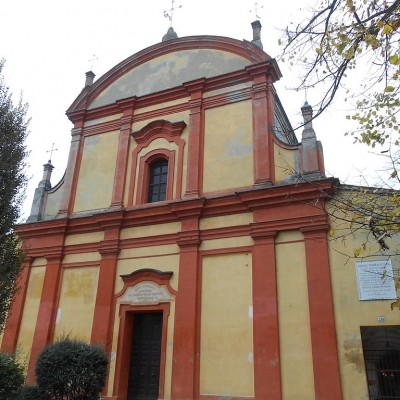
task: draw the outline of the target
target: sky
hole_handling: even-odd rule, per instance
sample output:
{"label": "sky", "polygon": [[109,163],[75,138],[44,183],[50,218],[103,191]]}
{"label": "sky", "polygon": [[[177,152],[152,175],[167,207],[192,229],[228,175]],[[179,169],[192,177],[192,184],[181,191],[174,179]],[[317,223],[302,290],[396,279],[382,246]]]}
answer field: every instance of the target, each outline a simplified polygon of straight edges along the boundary
{"label": "sky", "polygon": [[[21,92],[25,102],[29,103],[28,115],[31,119],[27,146],[30,152],[28,175],[30,179],[21,221],[29,217],[34,191],[43,175],[43,166],[49,158],[53,143],[56,150],[50,157],[55,168],[52,175],[52,186],[56,185],[63,175],[66,167],[71,137],[72,124],[64,113],[84,87],[86,72],[92,69],[98,79],[118,63],[145,48],[160,42],[170,23],[163,12],[171,9],[171,0],[67,0],[6,0],[1,6],[2,20],[0,27],[0,58],[7,59],[3,73],[17,103]],[[376,167],[383,162],[373,156],[365,145],[353,144],[353,139],[343,134],[354,128],[346,118],[349,106],[339,95],[332,107],[314,122],[314,129],[324,148],[326,174],[349,184],[373,184]],[[174,4],[173,27],[179,37],[198,35],[213,35],[252,40],[251,22],[255,20],[255,0],[176,0]],[[258,0],[258,14],[262,25],[261,33],[264,50],[272,57],[278,58],[281,51],[278,42],[284,28],[291,22],[298,23],[307,12],[307,5],[314,5],[314,0],[284,0],[276,1]],[[283,77],[274,85],[293,127],[302,123],[300,108],[306,99],[312,106],[317,100],[319,92],[310,90],[306,93],[290,89],[297,85],[300,71],[288,69],[286,64],[279,62]],[[301,129],[296,131],[297,138],[301,140]]]}

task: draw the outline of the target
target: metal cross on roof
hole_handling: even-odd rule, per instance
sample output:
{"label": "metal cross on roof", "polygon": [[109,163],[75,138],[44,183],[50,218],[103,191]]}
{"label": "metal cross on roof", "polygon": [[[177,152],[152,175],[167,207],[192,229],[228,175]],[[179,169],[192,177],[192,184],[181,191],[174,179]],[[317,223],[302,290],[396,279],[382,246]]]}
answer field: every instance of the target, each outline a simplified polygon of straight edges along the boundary
{"label": "metal cross on roof", "polygon": [[47,150],[46,153],[50,153],[50,157],[49,162],[51,164],[52,153],[55,151],[59,150],[58,149],[54,149],[54,144],[56,143],[52,143],[52,147],[51,150]]}
{"label": "metal cross on roof", "polygon": [[254,5],[255,5],[255,6],[254,10],[250,10],[250,12],[253,12],[254,11],[256,19],[256,20],[260,20],[262,18],[258,16],[258,9],[260,9],[264,7],[262,6],[258,7],[258,3],[256,1]]}
{"label": "metal cross on roof", "polygon": [[163,11],[164,17],[168,18],[170,21],[170,26],[172,27],[173,14],[174,10],[175,10],[184,6],[180,5],[175,8],[174,6],[175,0],[171,0],[171,9],[168,11],[171,13],[169,13],[165,10]]}
{"label": "metal cross on roof", "polygon": [[91,71],[93,70],[93,66],[96,60],[97,62],[98,58],[98,56],[97,58],[95,54],[93,54],[92,58],[88,60],[91,65],[90,69]]}

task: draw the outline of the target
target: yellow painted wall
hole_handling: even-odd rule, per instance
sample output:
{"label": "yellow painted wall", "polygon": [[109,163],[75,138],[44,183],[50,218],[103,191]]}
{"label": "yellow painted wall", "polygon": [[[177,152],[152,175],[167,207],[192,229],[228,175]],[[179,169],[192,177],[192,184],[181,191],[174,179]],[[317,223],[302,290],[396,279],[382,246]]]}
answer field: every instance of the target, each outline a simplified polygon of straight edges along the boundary
{"label": "yellow painted wall", "polygon": [[249,397],[254,395],[253,338],[253,323],[251,310],[252,302],[252,292],[251,253],[236,253],[232,254],[216,255],[203,257],[202,262],[201,329],[200,358],[200,394]]}
{"label": "yellow painted wall", "polygon": [[[282,400],[311,400],[315,398],[314,387],[310,328],[308,294],[304,242],[296,242],[295,243],[284,243],[276,245],[277,278],[280,345],[281,360],[282,394]],[[288,242],[297,235],[281,233],[279,240],[283,242]]]}
{"label": "yellow painted wall", "polygon": [[118,120],[122,117],[122,113],[118,113],[120,114],[116,114],[109,116],[96,119],[87,121],[85,121],[84,126],[85,127],[87,127],[97,125],[102,123],[114,121]]}
{"label": "yellow painted wall", "polygon": [[44,209],[43,218],[46,219],[46,217],[51,217],[55,216],[58,212],[60,208],[61,200],[63,193],[64,187],[62,183],[57,189],[53,191],[47,192],[47,196],[45,205]]}
{"label": "yellow painted wall", "polygon": [[65,246],[80,244],[89,243],[93,243],[98,242],[104,239],[104,231],[101,231],[97,232],[81,234],[77,234],[71,235],[66,236],[65,241]]}
{"label": "yellow painted wall", "polygon": [[55,338],[65,335],[70,335],[72,338],[77,337],[86,341],[90,341],[97,290],[99,267],[79,267],[75,268],[71,267],[63,270],[60,298],[57,314],[55,329]]}
{"label": "yellow painted wall", "polygon": [[101,259],[101,255],[97,252],[89,252],[91,253],[70,254],[66,255],[63,259],[63,264],[77,263],[82,262],[93,262],[100,261]]}
{"label": "yellow painted wall", "polygon": [[22,357],[28,356],[32,346],[34,333],[36,325],[43,285],[46,267],[44,266],[31,268],[25,302],[18,340],[18,345],[20,346],[22,353]]}
{"label": "yellow painted wall", "polygon": [[235,248],[247,246],[253,246],[253,239],[249,236],[240,236],[238,237],[233,237],[218,239],[207,240],[203,240],[200,246],[201,251],[209,250]]}
{"label": "yellow painted wall", "polygon": [[189,97],[185,98],[180,98],[175,100],[169,101],[164,102],[134,110],[134,114],[135,116],[146,113],[147,112],[161,110],[165,108],[174,106],[176,105],[185,104],[189,101]]}
{"label": "yellow painted wall", "polygon": [[121,230],[120,238],[123,239],[145,237],[161,235],[170,234],[180,231],[181,226],[181,222],[171,222],[173,223],[158,224],[138,227],[128,228]]}
{"label": "yellow painted wall", "polygon": [[46,258],[42,257],[37,257],[33,260],[32,265],[33,267],[38,266],[45,266],[47,265],[47,261]]}
{"label": "yellow painted wall", "polygon": [[247,82],[245,83],[239,84],[237,85],[224,87],[219,89],[207,92],[203,94],[203,98],[207,98],[226,93],[239,93],[241,90],[252,87],[252,82]]}
{"label": "yellow painted wall", "polygon": [[163,272],[170,271],[174,272],[170,282],[173,289],[178,290],[179,261],[179,254],[165,255],[161,254],[161,255],[148,258],[134,258],[119,260],[117,266],[117,277],[116,282],[115,293],[119,293],[119,292],[123,287],[123,282],[121,277],[120,279],[120,275],[132,273],[136,270],[147,268],[163,271]]}
{"label": "yellow painted wall", "polygon": [[113,186],[119,135],[119,131],[90,136],[85,138],[82,161],[80,168],[74,207],[74,212],[81,211],[98,209],[110,207]]}
{"label": "yellow painted wall", "polygon": [[[369,400],[367,381],[362,347],[360,326],[375,326],[382,327],[390,325],[399,325],[399,310],[391,311],[390,304],[393,300],[373,300],[359,301],[355,264],[354,251],[361,246],[366,237],[366,231],[356,231],[353,236],[354,229],[350,229],[349,224],[343,224],[342,220],[331,219],[331,227],[335,232],[333,236],[329,238],[329,254],[331,266],[331,273],[338,347],[340,372],[342,384],[343,400],[351,400],[355,399]],[[366,250],[361,253],[360,258],[376,253],[378,246],[373,241],[366,246]],[[399,270],[400,266],[397,257],[391,257],[393,270]],[[398,237],[388,244],[394,250],[398,244]],[[385,255],[376,257],[367,257],[368,262],[375,259],[381,260],[386,259]],[[385,323],[378,322],[377,317],[385,317]],[[328,209],[331,214],[334,204],[328,203]]]}
{"label": "yellow painted wall", "polygon": [[290,150],[282,148],[278,144],[274,143],[274,155],[275,173],[275,177],[276,181],[280,181],[288,177],[293,171],[297,171],[295,160],[296,155],[298,152],[298,150]]}
{"label": "yellow painted wall", "polygon": [[200,230],[204,230],[216,228],[236,226],[245,225],[249,224],[253,222],[253,212],[244,213],[231,215],[220,216],[216,217],[202,218],[200,221]]}
{"label": "yellow painted wall", "polygon": [[203,190],[205,193],[249,186],[253,185],[254,181],[253,176],[253,155],[252,132],[252,108],[251,101],[248,100],[206,110],[205,115],[204,171],[203,172]]}
{"label": "yellow painted wall", "polygon": [[170,245],[150,246],[146,247],[142,247],[127,249],[122,249],[119,254],[118,258],[121,260],[137,258],[152,257],[167,255],[172,255],[179,254],[179,246],[175,244]]}

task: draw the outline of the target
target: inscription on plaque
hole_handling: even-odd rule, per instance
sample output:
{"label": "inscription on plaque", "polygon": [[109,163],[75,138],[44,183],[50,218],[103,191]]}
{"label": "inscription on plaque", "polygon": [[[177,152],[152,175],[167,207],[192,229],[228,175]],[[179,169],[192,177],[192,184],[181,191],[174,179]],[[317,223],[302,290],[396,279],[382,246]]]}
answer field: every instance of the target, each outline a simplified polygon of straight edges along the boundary
{"label": "inscription on plaque", "polygon": [[142,282],[134,286],[127,288],[126,292],[121,299],[121,302],[124,302],[132,304],[157,304],[164,301],[172,301],[172,296],[169,292],[165,286],[160,286],[152,282]]}
{"label": "inscription on plaque", "polygon": [[355,261],[359,296],[359,300],[376,300],[395,299],[396,297],[395,283],[393,277],[393,272],[392,265],[390,260],[382,260],[376,261]]}

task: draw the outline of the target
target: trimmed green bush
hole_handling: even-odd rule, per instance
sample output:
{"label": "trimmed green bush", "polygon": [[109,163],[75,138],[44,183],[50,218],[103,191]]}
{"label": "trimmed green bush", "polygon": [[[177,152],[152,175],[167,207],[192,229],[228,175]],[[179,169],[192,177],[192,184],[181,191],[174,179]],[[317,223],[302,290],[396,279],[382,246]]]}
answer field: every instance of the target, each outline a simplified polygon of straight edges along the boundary
{"label": "trimmed green bush", "polygon": [[24,386],[19,390],[17,399],[20,400],[42,400],[47,397],[45,397],[40,390],[38,386]]}
{"label": "trimmed green bush", "polygon": [[107,373],[108,361],[107,356],[102,348],[98,346],[88,344],[78,340],[72,340],[67,338],[46,347],[39,356],[35,370],[38,388],[43,392],[43,399],[62,400],[97,400],[101,391],[104,387]]}
{"label": "trimmed green bush", "polygon": [[5,399],[10,400],[17,399],[18,393],[19,388],[24,384],[25,378],[25,374],[24,365],[19,362],[15,353],[13,354],[8,354],[4,352],[0,352],[0,399]]}

